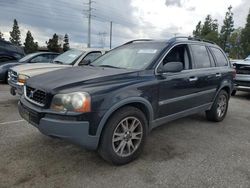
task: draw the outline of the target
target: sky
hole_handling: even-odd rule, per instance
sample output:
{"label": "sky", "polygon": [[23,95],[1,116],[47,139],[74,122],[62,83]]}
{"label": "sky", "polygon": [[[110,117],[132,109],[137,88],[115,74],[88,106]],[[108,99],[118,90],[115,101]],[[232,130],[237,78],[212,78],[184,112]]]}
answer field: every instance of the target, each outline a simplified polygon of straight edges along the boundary
{"label": "sky", "polygon": [[[217,19],[221,26],[228,7],[232,4],[234,15],[235,27],[244,27],[246,22],[246,18],[250,8],[249,0],[95,0],[92,2],[91,43],[91,47],[109,47],[110,21],[113,23],[112,47],[117,46],[127,41],[140,38],[166,39],[175,36],[190,36],[195,27],[200,20],[203,21],[208,14],[212,15],[212,18]],[[45,46],[50,37],[55,33],[62,37],[67,33],[70,40],[70,46],[77,48],[86,47],[87,43],[88,18],[88,4],[89,0],[41,0],[37,1],[33,0],[0,0],[0,30],[4,35],[5,40],[9,40],[9,32],[12,28],[13,23],[13,19],[17,18],[21,32],[21,38],[23,43],[28,30],[30,30],[35,40],[41,46]]]}

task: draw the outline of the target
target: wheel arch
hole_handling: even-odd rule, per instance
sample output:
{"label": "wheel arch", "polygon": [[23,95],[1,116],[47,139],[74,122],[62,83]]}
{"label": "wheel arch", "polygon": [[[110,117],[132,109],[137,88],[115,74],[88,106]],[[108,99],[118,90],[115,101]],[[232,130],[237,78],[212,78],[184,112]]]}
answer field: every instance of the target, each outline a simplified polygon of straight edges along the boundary
{"label": "wheel arch", "polygon": [[221,90],[225,90],[228,94],[229,98],[231,95],[232,89],[233,89],[231,85],[228,81],[224,81],[221,85],[217,91],[215,96],[213,100],[213,102],[214,102]]}
{"label": "wheel arch", "polygon": [[152,122],[154,115],[153,108],[149,101],[144,98],[140,97],[133,97],[131,98],[125,99],[117,103],[108,110],[103,117],[100,122],[98,127],[96,135],[100,137],[103,130],[107,122],[114,112],[115,112],[121,108],[127,106],[132,106],[137,108],[141,110],[145,115],[147,119],[149,124]]}

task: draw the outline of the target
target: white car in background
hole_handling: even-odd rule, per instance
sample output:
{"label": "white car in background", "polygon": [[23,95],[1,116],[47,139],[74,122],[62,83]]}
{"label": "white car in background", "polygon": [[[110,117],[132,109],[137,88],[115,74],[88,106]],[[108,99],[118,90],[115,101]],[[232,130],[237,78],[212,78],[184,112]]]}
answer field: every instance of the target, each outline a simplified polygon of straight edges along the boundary
{"label": "white car in background", "polygon": [[250,92],[250,56],[249,56],[244,60],[233,62],[233,67],[235,68],[236,72],[236,76],[234,81],[235,85],[234,89],[232,93],[233,96],[237,94],[235,93],[238,91]]}
{"label": "white car in background", "polygon": [[12,95],[16,95],[17,92],[21,96],[23,92],[23,86],[28,78],[41,74],[53,71],[74,66],[78,66],[90,64],[93,61],[107,52],[109,50],[103,49],[94,49],[90,48],[92,49],[86,49],[82,50],[74,49],[69,50],[58,56],[51,62],[53,63],[45,63],[27,64],[14,67],[10,69],[8,73],[9,75],[8,79],[8,83],[11,87],[10,92]]}

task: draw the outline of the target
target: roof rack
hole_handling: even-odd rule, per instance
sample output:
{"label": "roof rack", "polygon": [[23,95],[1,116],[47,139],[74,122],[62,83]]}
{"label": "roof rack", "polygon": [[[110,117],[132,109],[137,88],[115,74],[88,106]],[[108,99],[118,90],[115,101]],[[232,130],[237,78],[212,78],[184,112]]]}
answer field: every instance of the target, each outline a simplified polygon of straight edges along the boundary
{"label": "roof rack", "polygon": [[152,41],[152,39],[135,39],[137,40],[132,40],[123,44],[124,45],[130,44],[136,42],[150,41]]}
{"label": "roof rack", "polygon": [[208,42],[206,43],[217,44],[215,42],[204,39],[199,38],[195,37],[188,36],[190,37],[182,36],[177,36],[179,37],[174,37],[169,40],[172,42],[173,42],[177,40],[178,39],[185,39],[195,41]]}

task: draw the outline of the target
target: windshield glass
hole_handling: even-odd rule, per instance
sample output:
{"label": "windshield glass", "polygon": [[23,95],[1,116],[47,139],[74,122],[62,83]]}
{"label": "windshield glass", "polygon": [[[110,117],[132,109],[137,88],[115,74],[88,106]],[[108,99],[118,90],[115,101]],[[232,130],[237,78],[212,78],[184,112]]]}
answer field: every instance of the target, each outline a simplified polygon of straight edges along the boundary
{"label": "windshield glass", "polygon": [[99,58],[92,63],[91,64],[92,66],[111,67],[117,68],[132,69],[145,69],[153,60],[160,52],[163,49],[164,45],[160,43],[156,44],[157,43],[132,43],[134,44],[126,45],[122,46],[116,49],[111,51],[104,55]]}
{"label": "windshield glass", "polygon": [[31,58],[37,55],[37,53],[31,53],[33,54],[29,54],[20,59],[19,62],[21,62],[21,63],[26,61]]}
{"label": "windshield glass", "polygon": [[245,60],[249,61],[250,59],[250,54]]}
{"label": "windshield glass", "polygon": [[71,64],[81,56],[84,52],[79,50],[71,50],[67,51],[64,53],[56,57],[53,61],[53,63],[55,63],[69,65]]}

